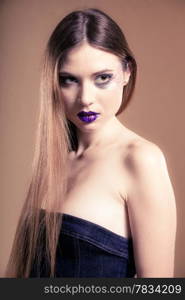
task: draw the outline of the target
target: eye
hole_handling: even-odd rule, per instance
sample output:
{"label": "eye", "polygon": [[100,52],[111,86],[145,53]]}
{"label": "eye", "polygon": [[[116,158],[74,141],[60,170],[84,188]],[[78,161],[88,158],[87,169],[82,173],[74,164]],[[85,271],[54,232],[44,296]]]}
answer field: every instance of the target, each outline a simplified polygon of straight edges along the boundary
{"label": "eye", "polygon": [[101,85],[104,84],[108,83],[110,80],[112,76],[112,74],[100,74],[102,75],[98,75],[98,77],[96,79],[96,83]]}
{"label": "eye", "polygon": [[77,80],[75,77],[71,76],[67,76],[59,75],[59,82],[61,86],[67,86],[73,84],[73,83],[78,81]]}

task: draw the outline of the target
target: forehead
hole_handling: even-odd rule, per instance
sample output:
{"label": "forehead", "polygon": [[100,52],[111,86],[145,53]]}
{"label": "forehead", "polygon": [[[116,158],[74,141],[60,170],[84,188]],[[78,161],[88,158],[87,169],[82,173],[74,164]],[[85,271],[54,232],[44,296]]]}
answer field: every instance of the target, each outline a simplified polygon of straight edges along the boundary
{"label": "forehead", "polygon": [[66,57],[64,62],[61,67],[62,72],[64,70],[70,72],[74,72],[78,73],[81,72],[87,73],[92,72],[92,73],[102,69],[112,69],[116,71],[117,70],[122,68],[121,62],[117,56],[111,53],[96,48],[92,46],[87,43],[83,43],[83,44],[74,48],[69,51]]}

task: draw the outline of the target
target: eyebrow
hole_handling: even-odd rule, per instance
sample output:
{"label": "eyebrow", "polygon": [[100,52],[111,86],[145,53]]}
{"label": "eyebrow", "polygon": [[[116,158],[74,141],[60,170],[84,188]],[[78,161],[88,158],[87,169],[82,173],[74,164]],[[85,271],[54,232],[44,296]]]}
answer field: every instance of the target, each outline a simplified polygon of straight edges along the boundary
{"label": "eyebrow", "polygon": [[[105,69],[100,71],[99,71],[92,74],[93,76],[96,75],[103,74],[101,73],[108,72],[112,72],[114,71],[109,69]],[[71,73],[63,71],[59,71],[59,75],[68,75],[76,77],[79,77]]]}

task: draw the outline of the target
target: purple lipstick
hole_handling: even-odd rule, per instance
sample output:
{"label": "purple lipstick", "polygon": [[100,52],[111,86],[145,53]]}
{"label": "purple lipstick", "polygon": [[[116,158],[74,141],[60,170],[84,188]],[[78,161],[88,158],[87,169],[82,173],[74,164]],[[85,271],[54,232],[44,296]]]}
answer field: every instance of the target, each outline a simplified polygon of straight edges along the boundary
{"label": "purple lipstick", "polygon": [[86,122],[84,123],[89,123],[95,121],[97,118],[99,114],[100,113],[98,113],[91,111],[85,112],[87,111],[82,111],[77,114],[77,115],[81,121]]}

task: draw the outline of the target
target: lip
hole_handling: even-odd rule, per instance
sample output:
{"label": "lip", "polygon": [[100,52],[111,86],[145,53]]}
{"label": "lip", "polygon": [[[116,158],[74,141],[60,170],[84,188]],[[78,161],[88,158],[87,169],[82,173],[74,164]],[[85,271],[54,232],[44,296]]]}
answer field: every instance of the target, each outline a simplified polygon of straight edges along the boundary
{"label": "lip", "polygon": [[76,115],[79,117],[83,117],[91,115],[98,115],[99,113],[92,111],[81,111]]}
{"label": "lip", "polygon": [[95,121],[98,117],[98,116],[97,112],[96,114],[92,114],[88,116],[89,115],[78,116],[81,121],[85,123],[91,123]]}

